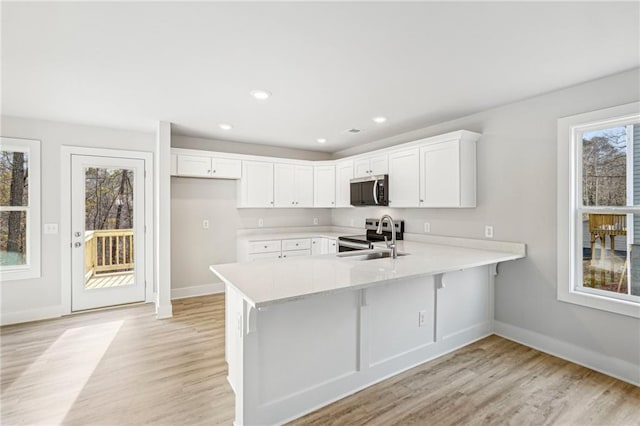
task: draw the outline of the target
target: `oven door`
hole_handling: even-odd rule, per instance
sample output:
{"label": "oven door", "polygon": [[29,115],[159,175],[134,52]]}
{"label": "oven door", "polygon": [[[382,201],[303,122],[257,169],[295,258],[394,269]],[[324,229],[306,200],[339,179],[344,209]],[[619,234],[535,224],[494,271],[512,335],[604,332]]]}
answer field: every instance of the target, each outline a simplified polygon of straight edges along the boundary
{"label": "oven door", "polygon": [[356,243],[349,241],[342,240],[338,239],[338,252],[343,252],[363,250],[367,250],[371,248],[371,243]]}

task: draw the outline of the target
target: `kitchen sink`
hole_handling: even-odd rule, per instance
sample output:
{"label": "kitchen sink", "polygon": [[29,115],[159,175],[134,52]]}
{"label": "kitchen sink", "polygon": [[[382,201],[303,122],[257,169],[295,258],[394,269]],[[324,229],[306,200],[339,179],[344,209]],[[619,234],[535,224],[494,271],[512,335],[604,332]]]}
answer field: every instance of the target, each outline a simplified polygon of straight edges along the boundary
{"label": "kitchen sink", "polygon": [[[337,255],[339,257],[347,257],[353,260],[361,261],[378,259],[387,258],[391,258],[391,252],[386,249],[375,248],[370,250],[363,250],[347,252],[344,252]],[[401,253],[397,253],[397,257],[407,256],[410,253]]]}
{"label": "kitchen sink", "polygon": [[[391,253],[389,252],[378,252],[374,253],[366,254],[359,256],[354,256],[354,260],[362,261],[386,258],[391,258]],[[397,253],[397,257],[401,257],[409,255],[409,253]]]}

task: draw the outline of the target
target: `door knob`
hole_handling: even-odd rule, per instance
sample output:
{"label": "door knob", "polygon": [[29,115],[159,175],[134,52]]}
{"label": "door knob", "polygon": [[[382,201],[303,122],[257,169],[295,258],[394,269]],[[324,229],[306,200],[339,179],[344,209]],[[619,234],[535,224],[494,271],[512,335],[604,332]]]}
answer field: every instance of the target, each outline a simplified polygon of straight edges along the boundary
{"label": "door knob", "polygon": [[75,237],[79,237],[81,236],[81,232],[75,232],[74,235]]}
{"label": "door knob", "polygon": [[80,242],[75,242],[74,245],[75,248],[78,248],[82,246],[82,243]]}

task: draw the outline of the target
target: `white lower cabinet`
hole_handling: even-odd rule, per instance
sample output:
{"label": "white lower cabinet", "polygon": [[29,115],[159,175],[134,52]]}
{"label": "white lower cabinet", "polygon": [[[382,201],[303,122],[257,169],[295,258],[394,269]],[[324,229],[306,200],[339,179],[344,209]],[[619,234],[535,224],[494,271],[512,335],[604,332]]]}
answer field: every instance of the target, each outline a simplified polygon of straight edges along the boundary
{"label": "white lower cabinet", "polygon": [[303,256],[309,256],[311,255],[311,251],[312,250],[309,249],[305,250],[294,250],[282,251],[282,258],[296,257]]}
{"label": "white lower cabinet", "polygon": [[251,241],[238,245],[238,262],[262,259],[267,259],[286,258],[300,256],[320,255],[331,253],[337,253],[337,242],[335,239],[322,237],[315,237],[311,238],[286,239],[282,240],[261,240]]}

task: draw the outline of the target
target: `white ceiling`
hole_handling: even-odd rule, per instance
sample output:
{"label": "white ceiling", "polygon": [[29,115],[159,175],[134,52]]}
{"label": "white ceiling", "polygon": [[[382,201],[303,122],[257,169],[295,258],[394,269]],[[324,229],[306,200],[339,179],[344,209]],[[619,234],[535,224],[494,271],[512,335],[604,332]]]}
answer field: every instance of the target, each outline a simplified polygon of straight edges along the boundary
{"label": "white ceiling", "polygon": [[[156,120],[171,121],[177,134],[327,151],[335,151],[451,119],[491,107],[640,66],[640,19],[639,2],[567,3],[336,3],[2,3],[2,114],[140,130],[154,130]],[[248,96],[251,89],[268,89],[274,96],[262,103]],[[375,125],[370,119],[380,114],[389,118],[385,125]],[[218,123],[231,123],[235,129],[226,132],[219,129]],[[363,130],[358,134],[344,133],[353,126]],[[320,137],[329,139],[323,146],[314,141]]]}

